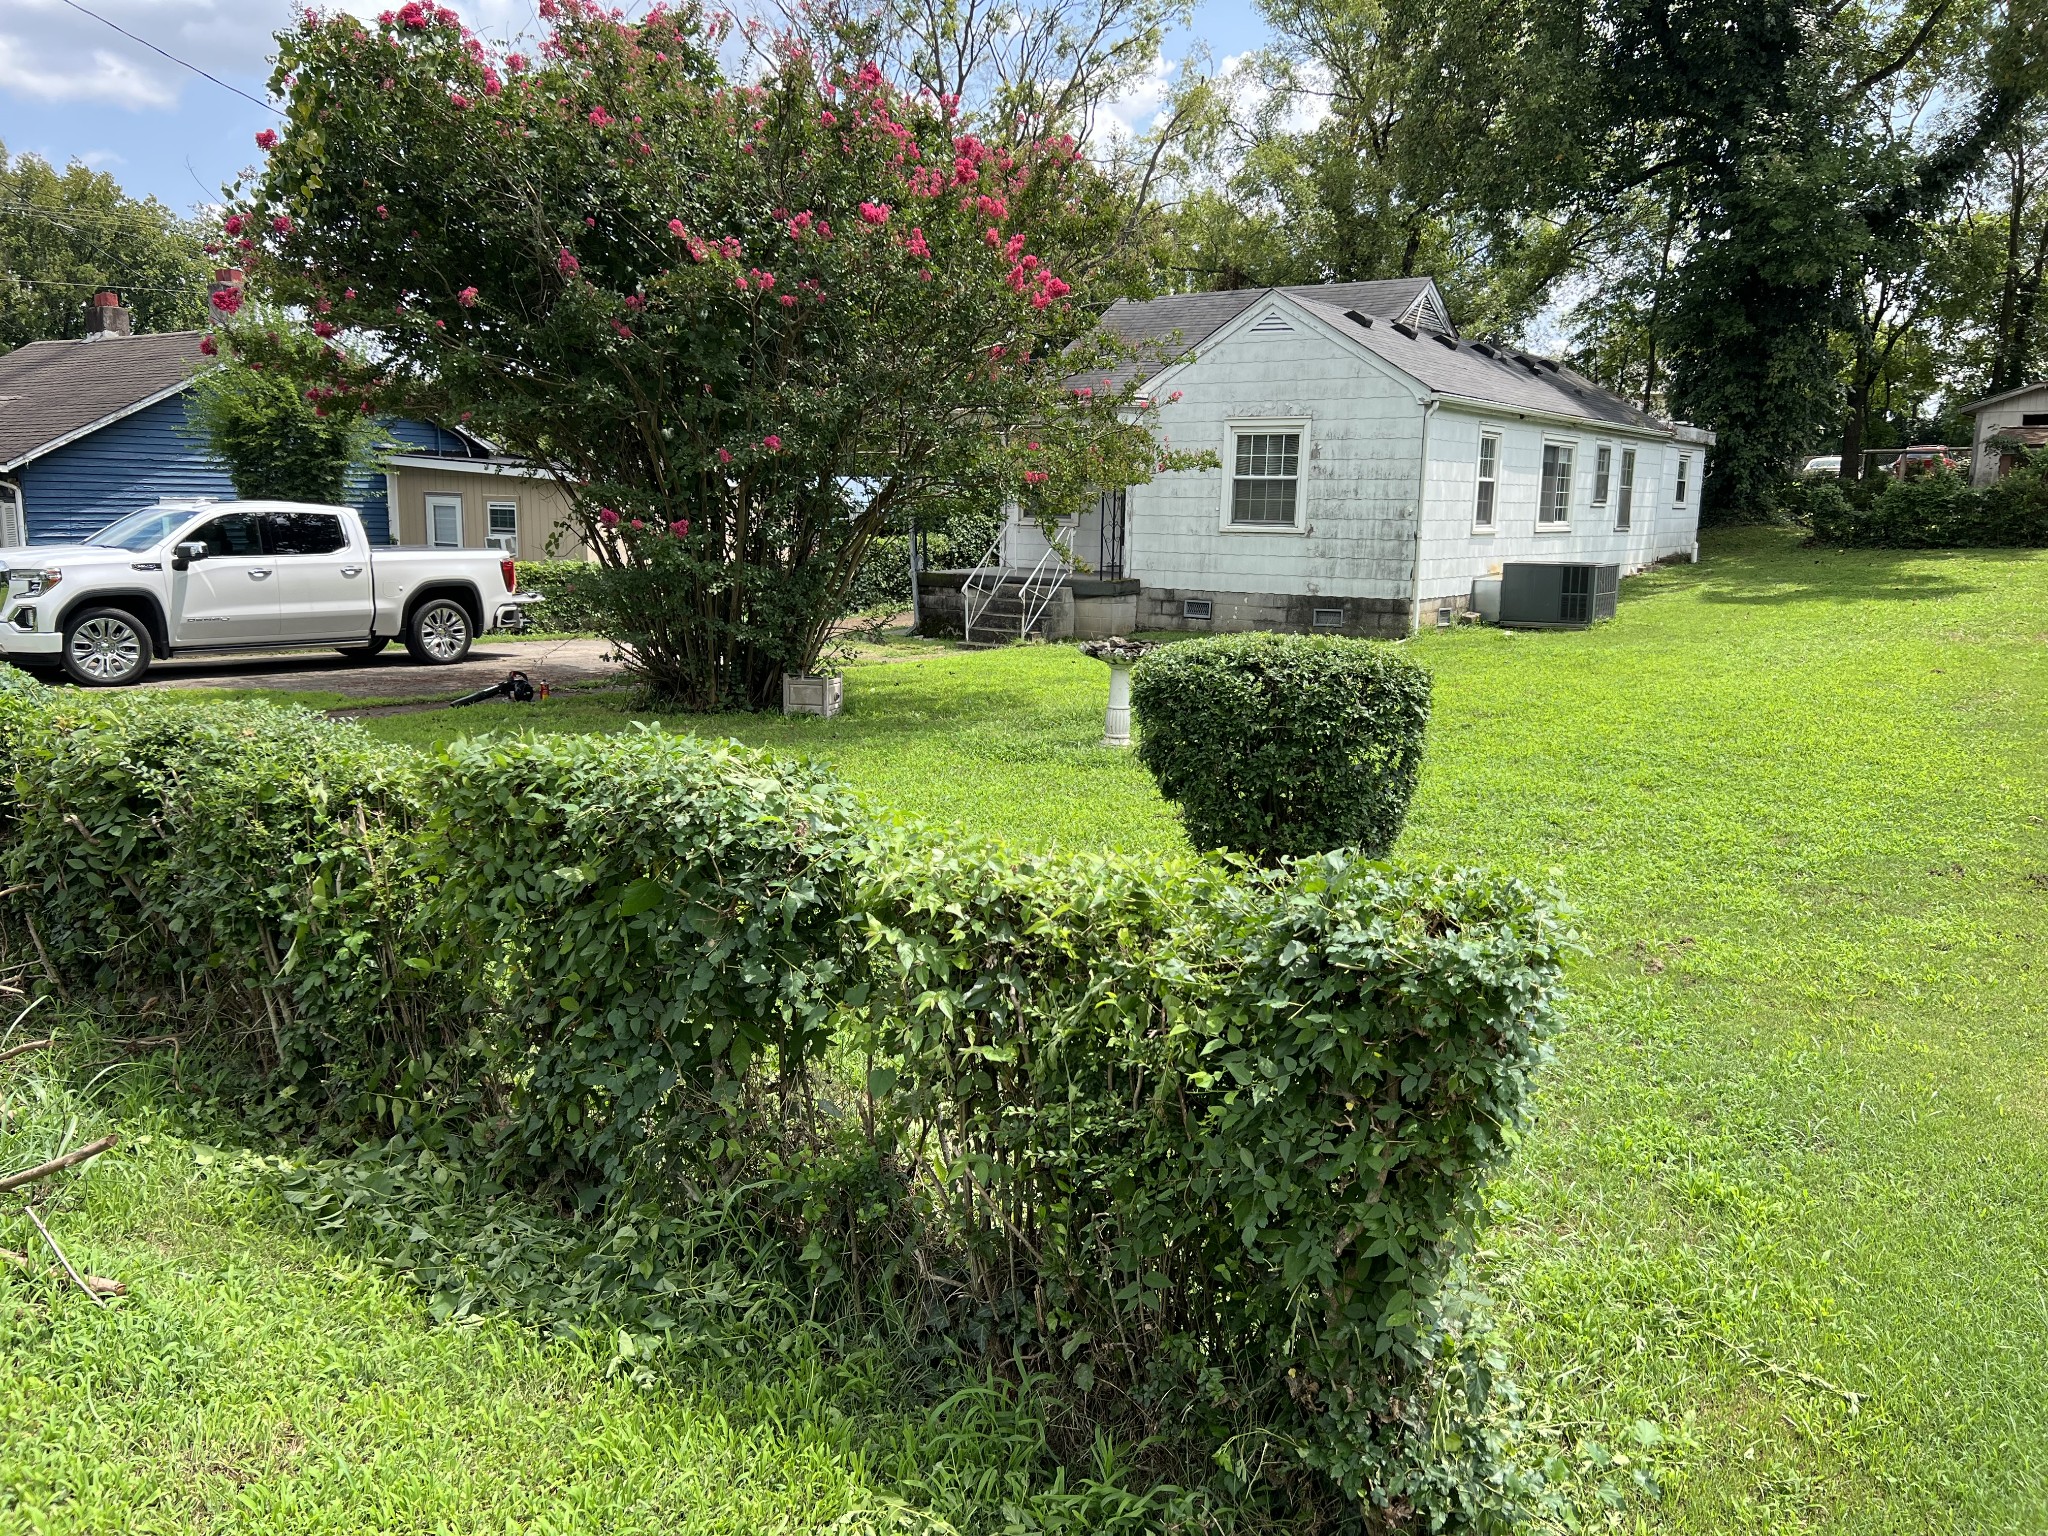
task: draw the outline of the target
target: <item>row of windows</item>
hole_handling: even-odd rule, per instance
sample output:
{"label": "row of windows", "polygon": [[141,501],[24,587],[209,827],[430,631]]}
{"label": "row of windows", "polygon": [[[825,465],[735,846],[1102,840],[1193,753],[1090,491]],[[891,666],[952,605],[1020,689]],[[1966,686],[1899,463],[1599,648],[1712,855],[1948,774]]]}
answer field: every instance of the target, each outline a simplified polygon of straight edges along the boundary
{"label": "row of windows", "polygon": [[[1228,519],[1232,527],[1296,528],[1300,497],[1301,432],[1261,430],[1235,433]],[[1595,450],[1591,508],[1601,512],[1612,506],[1617,532],[1631,529],[1637,498],[1637,449],[1624,446],[1617,462],[1614,446],[1600,443]],[[1572,518],[1577,444],[1548,440],[1543,446],[1536,521],[1539,528],[1563,529]],[[1485,432],[1479,437],[1474,525],[1489,530],[1496,526],[1502,438],[1498,432]],[[1688,502],[1691,455],[1679,456],[1674,501],[1681,508]]]}
{"label": "row of windows", "polygon": [[[1637,449],[1628,446],[1620,450],[1617,480],[1615,450],[1610,444],[1596,446],[1591,505],[1596,512],[1613,506],[1616,532],[1632,528],[1637,489]],[[1538,528],[1562,529],[1570,524],[1573,507],[1576,444],[1548,440],[1543,446],[1536,521]],[[1474,527],[1490,530],[1496,523],[1501,442],[1500,433],[1481,433],[1477,458],[1477,485],[1474,508]],[[1674,503],[1681,508],[1688,502],[1691,455],[1679,455]]]}
{"label": "row of windows", "polygon": [[[459,494],[433,492],[425,497],[428,543],[437,548],[463,548],[462,518],[464,501]],[[514,555],[518,554],[518,511],[516,502],[494,500],[486,503],[485,547]]]}

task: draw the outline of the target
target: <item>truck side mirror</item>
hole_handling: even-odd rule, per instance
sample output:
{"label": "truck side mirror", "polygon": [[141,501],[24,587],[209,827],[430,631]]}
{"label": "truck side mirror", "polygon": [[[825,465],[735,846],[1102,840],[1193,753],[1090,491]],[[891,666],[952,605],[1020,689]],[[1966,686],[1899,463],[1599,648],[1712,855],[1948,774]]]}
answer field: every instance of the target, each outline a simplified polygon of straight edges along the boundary
{"label": "truck side mirror", "polygon": [[171,564],[174,571],[188,570],[190,562],[208,559],[209,552],[207,544],[200,541],[190,541],[176,544]]}

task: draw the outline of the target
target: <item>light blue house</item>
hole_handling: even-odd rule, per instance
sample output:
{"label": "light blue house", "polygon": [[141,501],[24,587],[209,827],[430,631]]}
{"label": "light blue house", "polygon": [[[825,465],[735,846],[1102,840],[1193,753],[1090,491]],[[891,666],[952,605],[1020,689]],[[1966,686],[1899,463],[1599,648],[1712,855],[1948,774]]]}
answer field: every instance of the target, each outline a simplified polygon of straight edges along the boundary
{"label": "light blue house", "polygon": [[[0,357],[0,548],[77,542],[128,512],[171,498],[235,496],[226,471],[186,429],[188,388],[213,359],[201,352],[202,331],[129,335],[128,314],[103,293],[94,300],[86,338],[30,343]],[[469,458],[479,451],[467,440],[429,423],[399,419],[384,424],[400,451],[410,456]],[[385,473],[363,473],[349,488],[348,501],[360,511],[373,542],[394,543]]]}

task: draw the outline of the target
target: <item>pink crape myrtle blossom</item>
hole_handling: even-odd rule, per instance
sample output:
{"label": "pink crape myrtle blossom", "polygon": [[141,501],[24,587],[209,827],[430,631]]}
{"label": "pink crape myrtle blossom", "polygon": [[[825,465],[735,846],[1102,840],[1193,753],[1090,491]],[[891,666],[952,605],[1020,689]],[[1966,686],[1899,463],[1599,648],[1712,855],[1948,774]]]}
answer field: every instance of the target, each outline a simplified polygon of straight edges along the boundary
{"label": "pink crape myrtle blossom", "polygon": [[455,297],[459,306],[466,308],[474,308],[478,301],[478,290],[474,285],[462,288]]}

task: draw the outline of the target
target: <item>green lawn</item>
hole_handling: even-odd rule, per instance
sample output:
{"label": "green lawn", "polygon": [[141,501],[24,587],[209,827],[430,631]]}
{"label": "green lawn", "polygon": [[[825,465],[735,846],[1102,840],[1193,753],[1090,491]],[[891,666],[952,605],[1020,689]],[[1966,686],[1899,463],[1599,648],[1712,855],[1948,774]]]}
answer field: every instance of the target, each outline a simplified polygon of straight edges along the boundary
{"label": "green lawn", "polygon": [[[1621,1527],[1696,1532],[2048,1531],[2048,1003],[2040,986],[2048,909],[2048,556],[1817,552],[1753,531],[1708,539],[1704,563],[1629,581],[1618,621],[1586,634],[1431,633],[1415,645],[1438,679],[1428,763],[1400,860],[1483,862],[1557,881],[1579,913],[1588,952],[1573,965],[1569,1026],[1541,1088],[1542,1121],[1496,1201],[1501,1218],[1482,1261],[1537,1421],[1584,1464],[1642,1420],[1658,1427],[1664,1496],[1614,1513]],[[781,1407],[677,1385],[632,1392],[576,1353],[502,1328],[427,1330],[412,1297],[184,1170],[166,1151],[95,1177],[85,1246],[94,1264],[149,1281],[118,1316],[39,1288],[2,1327],[14,1385],[0,1384],[0,1531],[183,1528],[194,1507],[179,1480],[200,1478],[219,1529],[642,1529],[642,1482],[691,1490],[702,1529],[808,1529],[893,1485],[800,1393]],[[1054,646],[868,663],[853,670],[841,720],[720,719],[716,730],[828,760],[884,805],[1032,841],[1136,847],[1177,845],[1180,833],[1134,763],[1097,747],[1105,670]],[[375,733],[415,743],[510,720],[578,731],[624,725],[612,704],[576,701],[373,718]],[[97,1522],[31,1511],[67,1478],[110,1490]],[[523,1523],[561,1489],[560,1524]]]}

